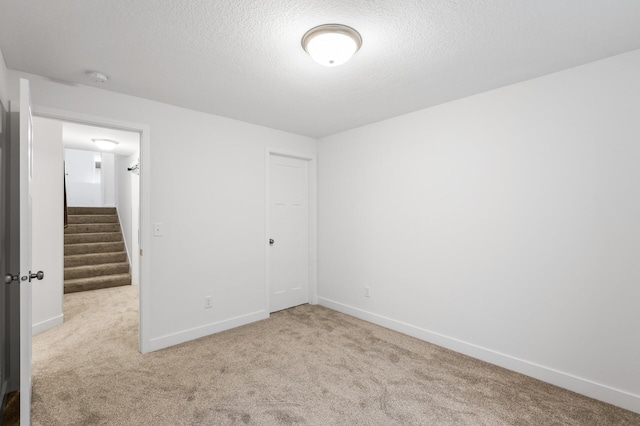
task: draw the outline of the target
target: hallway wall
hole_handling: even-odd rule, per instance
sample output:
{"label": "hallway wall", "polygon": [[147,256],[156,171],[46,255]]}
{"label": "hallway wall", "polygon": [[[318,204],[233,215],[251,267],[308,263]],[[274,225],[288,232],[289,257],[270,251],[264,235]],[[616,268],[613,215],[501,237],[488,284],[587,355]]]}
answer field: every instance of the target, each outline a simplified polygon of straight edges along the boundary
{"label": "hallway wall", "polygon": [[132,285],[139,285],[139,256],[138,233],[139,211],[139,176],[127,169],[137,163],[139,157],[139,153],[128,156],[117,155],[115,161],[116,191],[117,195],[116,200],[116,204],[131,269]]}

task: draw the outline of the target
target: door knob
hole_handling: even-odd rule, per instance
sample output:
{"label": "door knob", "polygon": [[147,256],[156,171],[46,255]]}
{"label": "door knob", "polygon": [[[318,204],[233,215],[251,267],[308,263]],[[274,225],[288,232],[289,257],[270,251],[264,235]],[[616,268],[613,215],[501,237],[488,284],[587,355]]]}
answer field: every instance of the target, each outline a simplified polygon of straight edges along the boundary
{"label": "door knob", "polygon": [[274,239],[269,239],[269,245],[272,246],[274,245]]}
{"label": "door knob", "polygon": [[44,277],[44,273],[43,271],[39,271],[36,273],[30,273],[29,276],[29,281],[30,283],[33,279],[42,280]]}
{"label": "door knob", "polygon": [[10,284],[14,281],[19,281],[19,277],[18,275],[6,274],[4,280],[5,280],[5,284]]}
{"label": "door knob", "polygon": [[44,273],[43,271],[39,271],[36,273],[31,273],[27,276],[23,276],[21,277],[18,275],[7,274],[4,278],[5,284],[10,284],[15,281],[27,281],[27,279],[30,283],[33,279],[42,280],[44,277]]}

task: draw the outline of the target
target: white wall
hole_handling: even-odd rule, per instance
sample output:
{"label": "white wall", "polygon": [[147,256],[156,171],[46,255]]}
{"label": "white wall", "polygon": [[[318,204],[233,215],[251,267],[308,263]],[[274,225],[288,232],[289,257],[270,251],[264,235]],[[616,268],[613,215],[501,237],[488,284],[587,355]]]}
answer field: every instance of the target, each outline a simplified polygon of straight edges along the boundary
{"label": "white wall", "polygon": [[117,191],[116,203],[120,222],[131,269],[132,284],[139,285],[138,238],[139,214],[139,175],[126,170],[137,162],[139,157],[138,153],[128,156],[116,156],[115,167],[115,171]]}
{"label": "white wall", "polygon": [[[149,151],[141,151],[142,168],[148,167],[150,192],[141,196],[150,198],[150,221],[141,225],[145,234],[155,222],[163,224],[164,236],[150,239],[150,246],[142,246],[145,261],[150,263],[150,275],[141,277],[141,292],[148,297],[144,314],[148,319],[148,339],[142,342],[145,350],[153,350],[262,318],[267,317],[265,271],[265,147],[269,146],[315,157],[316,143],[314,139],[95,88],[62,84],[42,77],[9,71],[11,98],[17,97],[18,77],[30,79],[34,109],[56,109],[149,125],[151,139]],[[213,295],[213,309],[204,309],[205,295]],[[140,181],[144,187],[144,169]],[[315,171],[311,177],[315,186]]]}
{"label": "white wall", "polygon": [[115,207],[115,199],[116,195],[115,182],[115,154],[103,152],[101,155],[101,177],[102,205],[105,207]]}
{"label": "white wall", "polygon": [[64,149],[68,206],[73,207],[99,207],[103,206],[103,197],[104,193],[102,185],[103,175],[102,168],[98,169],[95,167],[96,161],[101,161],[101,153],[99,152],[71,149]]}
{"label": "white wall", "polygon": [[9,111],[8,104],[9,97],[8,88],[8,70],[7,70],[3,55],[0,49],[0,102],[4,105],[6,110]]}
{"label": "white wall", "polygon": [[45,271],[45,279],[33,282],[32,305],[33,333],[37,334],[63,323],[63,252],[64,214],[63,201],[64,197],[62,123],[34,116],[33,123],[33,149],[32,210],[32,264],[36,271],[41,270]]}
{"label": "white wall", "polygon": [[[319,297],[322,304],[586,394],[640,412],[640,78],[640,50],[612,58],[399,117],[322,139],[318,143],[319,173]],[[364,298],[364,286],[370,286],[370,298]]]}
{"label": "white wall", "polygon": [[[116,195],[115,180],[115,157],[114,153],[81,150],[65,148],[65,165],[67,180],[67,186],[68,206],[93,207],[116,207],[115,199]],[[100,162],[100,168],[96,168],[96,162]]]}

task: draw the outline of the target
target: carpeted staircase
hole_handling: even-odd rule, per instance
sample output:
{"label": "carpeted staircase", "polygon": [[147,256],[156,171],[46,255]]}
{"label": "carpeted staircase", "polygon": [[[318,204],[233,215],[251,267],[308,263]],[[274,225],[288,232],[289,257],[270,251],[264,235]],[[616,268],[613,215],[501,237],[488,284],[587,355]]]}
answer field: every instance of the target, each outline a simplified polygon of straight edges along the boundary
{"label": "carpeted staircase", "polygon": [[112,207],[68,207],[68,225],[65,229],[64,262],[64,293],[69,293],[120,286],[131,284],[131,276],[128,262],[116,209]]}

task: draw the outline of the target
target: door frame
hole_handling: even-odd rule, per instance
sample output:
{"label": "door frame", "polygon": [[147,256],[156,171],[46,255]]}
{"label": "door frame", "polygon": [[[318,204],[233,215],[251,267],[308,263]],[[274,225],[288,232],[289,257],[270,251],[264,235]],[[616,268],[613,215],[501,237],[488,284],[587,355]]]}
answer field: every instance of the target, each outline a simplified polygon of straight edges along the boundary
{"label": "door frame", "polygon": [[[0,216],[0,238],[2,242],[0,265],[3,277],[11,271],[16,269],[11,269],[10,253],[11,249],[10,236],[8,228],[11,214],[10,209],[9,165],[11,161],[9,144],[11,144],[9,130],[11,117],[9,110],[9,101],[6,108],[0,100]],[[0,304],[2,308],[0,314],[0,333],[2,334],[0,348],[0,416],[4,415],[6,399],[7,394],[16,389],[11,389],[10,353],[11,348],[10,333],[6,332],[8,328],[11,303],[9,286],[5,284],[0,292]]]}
{"label": "door frame", "polygon": [[308,234],[309,238],[308,257],[308,299],[309,303],[314,305],[318,303],[318,277],[317,273],[318,267],[318,223],[317,218],[318,214],[317,205],[317,160],[315,155],[293,151],[270,147],[266,147],[265,152],[265,233],[264,237],[265,257],[265,310],[270,315],[270,279],[269,256],[269,242],[270,210],[269,206],[270,202],[270,157],[273,155],[307,161],[308,165]]}
{"label": "door frame", "polygon": [[151,257],[151,237],[150,226],[145,225],[151,223],[150,216],[151,173],[150,136],[150,129],[149,125],[70,111],[33,105],[33,115],[63,121],[89,125],[138,132],[140,136],[140,178],[139,231],[140,237],[138,258],[139,270],[139,351],[144,354],[151,351],[150,336],[150,328],[151,322],[149,318],[150,313]]}

